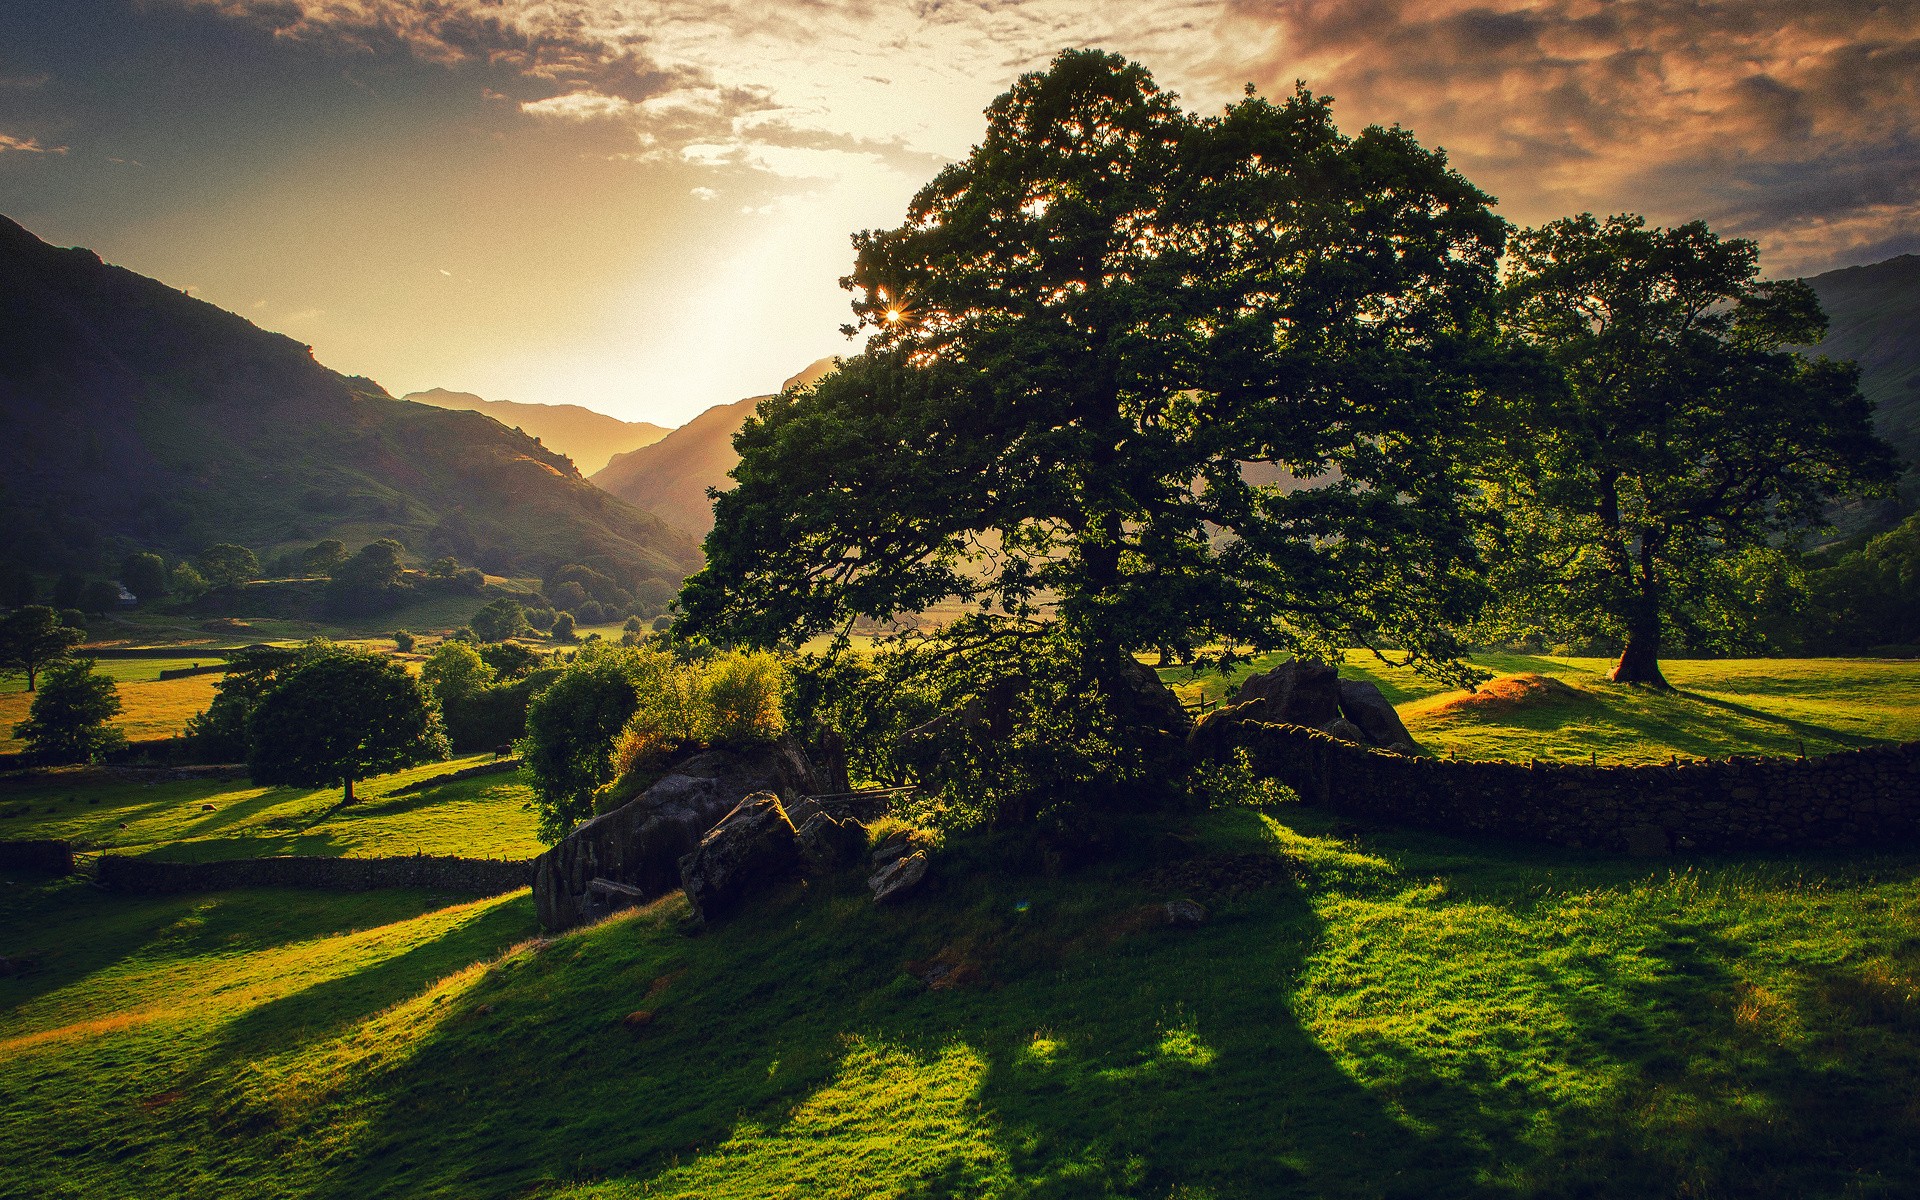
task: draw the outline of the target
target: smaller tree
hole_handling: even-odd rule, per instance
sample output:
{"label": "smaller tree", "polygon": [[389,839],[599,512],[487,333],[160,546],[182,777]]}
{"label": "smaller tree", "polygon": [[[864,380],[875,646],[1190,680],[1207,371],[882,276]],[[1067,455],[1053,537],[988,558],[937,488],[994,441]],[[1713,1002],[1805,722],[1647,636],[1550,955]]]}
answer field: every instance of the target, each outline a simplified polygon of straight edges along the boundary
{"label": "smaller tree", "polygon": [[573,642],[576,637],[574,617],[570,613],[563,611],[555,612],[551,627],[550,635],[555,642]]}
{"label": "smaller tree", "polygon": [[349,559],[344,544],[337,539],[323,539],[302,553],[301,564],[304,573],[309,576],[331,576],[335,570]]}
{"label": "smaller tree", "polygon": [[501,597],[490,602],[475,612],[470,622],[470,626],[481,640],[488,642],[500,642],[530,630],[523,607],[516,601],[507,597]]}
{"label": "smaller tree", "polygon": [[57,609],[69,609],[78,607],[85,583],[83,577],[72,571],[62,572],[56,579],[53,591],[53,603]]}
{"label": "smaller tree", "polygon": [[30,605],[16,609],[0,620],[0,669],[9,674],[25,674],[28,693],[35,690],[38,673],[49,664],[65,657],[85,637],[84,630],[63,621],[59,612],[48,606]]}
{"label": "smaller tree", "polygon": [[343,789],[343,804],[354,804],[353,786],[359,779],[447,756],[447,741],[420,682],[398,662],[383,655],[333,648],[288,672],[261,699],[250,720],[249,770],[255,783],[317,786],[338,783]]}
{"label": "smaller tree", "polygon": [[27,744],[28,752],[35,760],[50,763],[89,763],[127,744],[124,733],[109,723],[123,708],[114,681],[93,671],[93,660],[71,659],[54,664],[46,671],[46,680],[30,707],[28,719],[15,725],[12,732]]}
{"label": "smaller tree", "polygon": [[121,583],[144,604],[164,596],[167,591],[167,573],[164,561],[159,555],[147,552],[136,552],[126,556],[121,566]]}
{"label": "smaller tree", "polygon": [[88,582],[83,590],[79,606],[84,612],[92,614],[102,614],[112,611],[119,606],[121,591],[119,586],[110,581],[95,579]]}
{"label": "smaller tree", "polygon": [[174,594],[186,599],[194,599],[204,594],[208,586],[206,580],[192,564],[182,561],[168,575],[168,590]]}
{"label": "smaller tree", "polygon": [[205,548],[195,559],[195,568],[211,588],[237,587],[259,577],[261,566],[256,555],[245,547],[229,543],[219,543]]}
{"label": "smaller tree", "polygon": [[593,793],[619,775],[614,756],[615,741],[640,706],[640,692],[635,680],[635,651],[624,649],[584,650],[564,672],[531,702],[526,715],[526,733],[518,748],[533,782],[541,836],[552,842],[592,815]]}

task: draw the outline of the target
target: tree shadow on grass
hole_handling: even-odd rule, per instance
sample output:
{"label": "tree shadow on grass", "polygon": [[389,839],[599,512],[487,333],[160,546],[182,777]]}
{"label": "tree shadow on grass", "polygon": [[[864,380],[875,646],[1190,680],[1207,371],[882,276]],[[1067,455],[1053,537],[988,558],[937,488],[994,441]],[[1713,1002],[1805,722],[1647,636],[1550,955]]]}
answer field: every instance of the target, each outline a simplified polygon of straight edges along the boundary
{"label": "tree shadow on grass", "polygon": [[1717,697],[1695,692],[1678,693],[1700,704],[1726,710],[1753,721],[1777,726],[1787,731],[1781,735],[1783,741],[1788,735],[1803,740],[1823,740],[1848,748],[1862,748],[1871,746],[1893,744],[1891,739],[1849,732],[1788,717]]}

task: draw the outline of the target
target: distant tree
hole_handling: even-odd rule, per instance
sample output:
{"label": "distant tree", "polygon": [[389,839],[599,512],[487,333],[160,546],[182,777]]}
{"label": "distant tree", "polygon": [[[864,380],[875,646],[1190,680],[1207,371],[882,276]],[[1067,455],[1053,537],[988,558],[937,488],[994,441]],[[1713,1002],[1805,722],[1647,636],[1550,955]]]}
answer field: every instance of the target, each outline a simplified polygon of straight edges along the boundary
{"label": "distant tree", "polygon": [[78,630],[86,630],[89,625],[88,613],[78,608],[67,608],[59,611],[59,618],[61,622],[71,628]]}
{"label": "distant tree", "polygon": [[673,622],[673,618],[665,613],[655,618],[652,624],[652,629],[656,632],[664,632],[670,629]]}
{"label": "distant tree", "polygon": [[78,607],[84,612],[91,614],[103,614],[115,610],[119,604],[121,591],[120,587],[111,581],[95,579],[89,580],[83,589]]}
{"label": "distant tree", "polygon": [[555,613],[551,626],[550,635],[553,640],[559,642],[571,642],[575,640],[575,622],[572,615],[564,611]]}
{"label": "distant tree", "polygon": [[317,543],[301,554],[303,573],[309,576],[331,576],[335,570],[347,561],[348,555],[344,544],[337,539],[325,539]]}
{"label": "distant tree", "polygon": [[523,677],[539,667],[544,661],[545,655],[531,648],[515,642],[503,641],[496,643],[483,644],[477,648],[480,656],[494,671],[498,679],[505,680]]}
{"label": "distant tree", "polygon": [[530,631],[523,607],[516,601],[507,597],[500,597],[490,602],[475,612],[469,623],[477,637],[486,642],[499,642],[520,634]]}
{"label": "distant tree", "polygon": [[167,591],[167,573],[164,561],[159,555],[147,552],[136,552],[126,556],[121,565],[121,583],[144,604],[163,597]]}
{"label": "distant tree", "polygon": [[404,629],[394,631],[393,637],[396,651],[400,653],[410,653],[414,651],[416,644],[416,638],[414,634]]}
{"label": "distant tree", "polygon": [[365,546],[351,558],[334,569],[327,591],[327,609],[336,615],[349,616],[369,614],[386,610],[398,604],[406,590],[403,586],[404,568],[401,557],[404,547],[393,539],[380,539]]}
{"label": "distant tree", "polygon": [[634,634],[642,632],[645,627],[639,615],[630,615],[622,626],[623,632]]}
{"label": "distant tree", "polygon": [[227,670],[216,684],[209,708],[188,720],[185,732],[201,761],[236,762],[248,758],[251,718],[262,697],[286,674],[305,661],[331,651],[331,646],[320,641],[296,648],[261,645],[241,648],[228,653]]}
{"label": "distant tree", "polygon": [[529,625],[535,632],[546,633],[551,630],[555,616],[554,611],[550,608],[535,606],[527,609],[525,615]]}
{"label": "distant tree", "polygon": [[1803,281],[1761,281],[1755,243],[1718,238],[1703,222],[1649,230],[1640,217],[1580,215],[1521,233],[1512,240],[1504,298],[1505,326],[1549,359],[1557,386],[1521,391],[1494,492],[1506,518],[1507,543],[1496,555],[1495,587],[1510,622],[1557,623],[1575,635],[1618,637],[1625,645],[1611,679],[1666,687],[1659,660],[1664,639],[1677,633],[1696,646],[1739,637],[1751,619],[1754,573],[1767,573],[1782,536],[1822,521],[1822,507],[1838,497],[1887,491],[1894,475],[1892,452],[1874,436],[1853,364],[1810,358],[1791,349],[1820,341],[1827,324],[1814,293]]}
{"label": "distant tree", "polygon": [[469,594],[479,594],[485,586],[485,574],[477,568],[465,567],[454,572],[452,578],[457,588]]}
{"label": "distant tree", "polygon": [[265,784],[312,785],[338,784],[343,787],[343,804],[352,804],[354,785],[359,779],[446,756],[447,742],[421,684],[398,662],[383,655],[335,648],[295,667],[275,683],[261,699],[251,718],[248,765],[254,781]]}
{"label": "distant tree", "polygon": [[466,699],[494,681],[495,671],[472,645],[448,640],[440,644],[422,667],[421,680],[435,700],[443,706]]}
{"label": "distant tree", "polygon": [[194,565],[198,572],[206,581],[208,586],[215,589],[237,587],[259,577],[260,563],[255,554],[245,547],[229,543],[220,543],[208,547],[195,556]]}
{"label": "distant tree", "polygon": [[56,579],[53,592],[54,606],[59,609],[71,609],[79,606],[85,585],[84,577],[74,572],[68,571],[60,574]]}
{"label": "distant tree", "polygon": [[545,594],[557,610],[572,612],[576,611],[589,602],[588,594],[581,584],[575,581],[570,580],[546,587]]}
{"label": "distant tree", "polygon": [[127,744],[124,732],[108,724],[123,708],[114,681],[93,671],[93,660],[71,658],[48,667],[45,684],[34,697],[27,720],[13,726],[14,735],[26,743],[29,755],[38,761],[52,763],[89,763]]}
{"label": "distant tree", "polygon": [[639,707],[640,698],[633,671],[632,649],[584,650],[555,681],[531,701],[526,714],[526,733],[518,747],[532,783],[542,836],[552,842],[592,814],[593,792],[614,780],[618,773],[613,754],[615,741]]}
{"label": "distant tree", "polygon": [[1920,644],[1920,514],[1913,514],[1891,530],[1869,539],[1865,545],[1809,572],[1807,601],[1802,612],[1792,614],[1789,639],[1798,647],[1822,654],[1890,652],[1910,655]]}
{"label": "distant tree", "polygon": [[452,579],[459,569],[459,564],[456,558],[448,556],[434,560],[427,568],[426,572],[429,577],[437,579]]}
{"label": "distant tree", "polygon": [[63,620],[58,612],[48,606],[30,605],[15,609],[0,620],[0,672],[25,675],[28,693],[34,691],[39,672],[50,664],[66,657],[73,647],[85,639],[84,629]]}
{"label": "distant tree", "polygon": [[168,577],[168,588],[171,593],[186,599],[194,599],[205,593],[208,586],[206,581],[191,563],[183,562],[174,567]]}

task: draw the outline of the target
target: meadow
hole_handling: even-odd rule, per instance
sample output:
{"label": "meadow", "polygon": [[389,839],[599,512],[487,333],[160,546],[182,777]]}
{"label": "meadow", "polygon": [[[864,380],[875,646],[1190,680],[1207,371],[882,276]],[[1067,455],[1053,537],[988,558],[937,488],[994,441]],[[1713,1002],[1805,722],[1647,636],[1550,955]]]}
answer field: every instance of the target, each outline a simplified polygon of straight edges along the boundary
{"label": "meadow", "polygon": [[[1051,874],[1022,835],[954,839],[929,891],[899,909],[872,906],[858,873],[789,886],[734,920],[696,930],[680,896],[559,937],[540,937],[526,891],[476,901],[403,890],[350,896],[285,890],[154,897],[103,895],[80,880],[0,873],[0,1143],[9,1147],[8,1196],[969,1197],[1904,1196],[1920,1185],[1920,853],[1757,855],[1656,860],[1413,833],[1289,804],[1144,820],[1114,862]],[[1464,703],[1401,672],[1368,669],[1437,752],[1584,757],[1599,736],[1614,759],[1719,752],[1806,738],[1810,749],[1913,737],[1915,665],[1828,661],[1670,664],[1680,694],[1666,698],[1604,684],[1601,663],[1513,656],[1485,662],[1507,679],[1552,678],[1569,690]],[[191,859],[277,853],[451,853],[520,858],[539,849],[516,775],[483,775],[398,797],[399,788],[484,760],[479,756],[374,780],[362,805],[337,810],[337,793],[208,781],[146,785],[69,773],[0,792],[0,837],[70,836],[93,848]],[[1182,896],[1207,905],[1201,927],[1168,927],[1161,905]]]}

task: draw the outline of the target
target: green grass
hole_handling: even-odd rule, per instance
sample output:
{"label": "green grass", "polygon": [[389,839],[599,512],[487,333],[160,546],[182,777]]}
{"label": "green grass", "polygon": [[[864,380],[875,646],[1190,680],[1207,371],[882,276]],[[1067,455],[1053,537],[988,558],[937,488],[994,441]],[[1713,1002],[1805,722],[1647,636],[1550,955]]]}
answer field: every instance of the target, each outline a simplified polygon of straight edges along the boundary
{"label": "green grass", "polygon": [[187,861],[291,854],[364,857],[416,853],[516,859],[532,858],[545,848],[535,835],[535,818],[526,806],[532,795],[517,773],[478,776],[403,796],[391,795],[403,786],[491,759],[485,754],[419,767],[360,783],[355,806],[341,809],[339,789],[264,788],[242,781],[129,782],[108,780],[68,771],[0,783],[0,838],[65,838],[88,850],[107,850]]}
{"label": "green grass", "polygon": [[[208,708],[221,675],[207,674],[162,681],[152,678],[146,681],[120,682],[117,687],[123,710],[112,722],[132,740],[147,740],[177,736],[185,730],[188,719]],[[24,749],[24,743],[12,735],[14,725],[26,719],[34,696],[23,691],[0,694],[0,751],[15,752]],[[163,662],[168,660],[111,660],[113,665],[136,669],[148,662]]]}
{"label": "green grass", "polygon": [[[959,845],[936,890],[899,909],[876,910],[855,877],[787,889],[738,919],[686,937],[678,899],[549,941],[531,941],[526,894],[438,909],[416,895],[319,898],[293,893],[142,899],[102,897],[77,884],[17,881],[0,894],[0,953],[36,964],[0,987],[0,1127],[14,1186],[30,1195],[617,1197],[1897,1196],[1920,1186],[1920,857],[1701,860],[1685,866],[1347,828],[1300,808],[1210,814],[1182,832],[1203,853],[1277,855],[1292,867],[1286,883],[1238,897],[1211,897],[1208,924],[1180,932],[1155,921],[1153,905],[1179,888],[1148,885],[1145,859],[1054,878],[1007,872],[1004,856]],[[964,968],[961,987],[931,991],[912,974],[934,957]]]}
{"label": "green grass", "polygon": [[[1388,666],[1370,657],[1352,653],[1340,669],[1343,676],[1372,680],[1397,707],[1415,739],[1432,753],[1478,759],[1539,759],[1662,762],[1672,757],[1724,757],[1735,754],[1816,755],[1852,748],[1920,739],[1920,662],[1904,660],[1833,659],[1670,660],[1662,666],[1675,691],[1667,694],[1607,681],[1612,660],[1480,653],[1472,661],[1499,679],[1533,673],[1566,685],[1520,705],[1486,703],[1437,685],[1409,669]],[[1271,667],[1285,656],[1271,654],[1224,677],[1169,670],[1161,673],[1187,699],[1219,700],[1250,673]]]}

